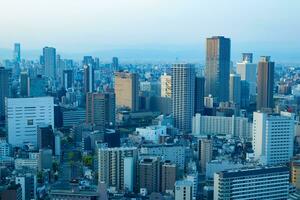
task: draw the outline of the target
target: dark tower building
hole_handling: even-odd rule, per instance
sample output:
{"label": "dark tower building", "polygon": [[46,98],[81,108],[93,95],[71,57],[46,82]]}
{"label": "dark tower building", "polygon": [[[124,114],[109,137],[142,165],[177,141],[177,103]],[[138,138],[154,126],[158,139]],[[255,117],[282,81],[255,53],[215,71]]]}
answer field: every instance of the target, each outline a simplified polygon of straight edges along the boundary
{"label": "dark tower building", "polygon": [[5,117],[5,98],[10,96],[11,81],[12,71],[11,69],[5,69],[4,67],[0,67],[0,119]]}
{"label": "dark tower building", "polygon": [[201,113],[203,111],[204,107],[204,97],[205,93],[204,95],[205,85],[205,78],[203,77],[196,77],[195,80],[195,113]]}
{"label": "dark tower building", "polygon": [[41,149],[48,148],[52,150],[52,152],[55,152],[55,138],[52,127],[51,125],[47,126],[38,126],[37,133],[37,145],[39,149]]}
{"label": "dark tower building", "polygon": [[26,97],[29,96],[29,86],[30,82],[28,74],[28,72],[21,72],[20,77],[20,94],[22,97]]}
{"label": "dark tower building", "polygon": [[73,86],[73,82],[74,78],[73,74],[73,70],[64,70],[63,73],[63,86],[65,89],[72,88]]}

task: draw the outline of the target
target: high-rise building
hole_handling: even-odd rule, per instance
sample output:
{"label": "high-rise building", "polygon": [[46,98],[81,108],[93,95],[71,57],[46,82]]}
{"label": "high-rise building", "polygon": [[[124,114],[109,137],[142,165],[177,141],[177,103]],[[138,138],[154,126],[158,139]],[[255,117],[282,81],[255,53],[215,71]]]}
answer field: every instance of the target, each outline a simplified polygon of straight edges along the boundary
{"label": "high-rise building", "polygon": [[203,77],[196,77],[195,82],[195,113],[199,113],[203,112],[204,108],[204,104],[205,86],[205,78]]}
{"label": "high-rise building", "polygon": [[206,77],[205,84],[205,91],[207,97],[210,93],[218,102],[224,102],[228,101],[229,93],[229,85],[230,63],[230,39],[222,36],[216,36],[211,38],[207,38],[206,45],[206,60],[205,79]]}
{"label": "high-rise building", "polygon": [[6,98],[6,114],[8,134],[8,142],[13,146],[22,147],[27,144],[31,144],[37,147],[37,126],[42,125],[50,125],[54,128],[54,102],[53,97],[38,97],[34,98]]}
{"label": "high-rise building", "polygon": [[213,142],[209,135],[207,138],[203,138],[198,141],[198,150],[201,170],[205,173],[206,169],[206,164],[212,160]]}
{"label": "high-rise building", "polygon": [[47,148],[51,149],[53,153],[55,150],[55,137],[51,125],[39,125],[37,129],[37,145],[38,149],[42,149]]}
{"label": "high-rise building", "polygon": [[15,179],[16,184],[20,184],[22,189],[22,200],[25,200],[36,199],[36,198],[37,180],[35,175],[29,174],[29,173],[24,175],[18,176]]}
{"label": "high-rise building", "polygon": [[74,79],[73,70],[63,70],[63,84],[62,84],[65,89],[72,88],[73,86]]}
{"label": "high-rise building", "polygon": [[293,153],[293,148],[294,126],[294,121],[293,117],[290,113],[286,113],[282,112],[280,115],[276,114],[270,114],[259,112],[254,112],[253,117],[253,147],[255,159],[258,160],[262,164],[268,165],[285,164],[289,162],[292,157]]}
{"label": "high-rise building", "polygon": [[96,128],[100,130],[104,130],[105,128],[114,127],[115,123],[115,94],[113,93],[87,93],[86,100],[86,123],[94,124]]}
{"label": "high-rise building", "polygon": [[192,200],[192,191],[193,183],[191,181],[185,180],[175,181],[175,200]]}
{"label": "high-rise building", "polygon": [[21,60],[21,47],[20,43],[16,43],[14,44],[14,48],[13,57],[15,62],[20,62]]}
{"label": "high-rise building", "polygon": [[44,64],[45,76],[49,78],[55,79],[56,77],[56,49],[52,47],[44,47],[43,50],[43,56]]}
{"label": "high-rise building", "polygon": [[145,157],[140,160],[138,165],[139,181],[139,188],[142,189],[142,188],[147,190],[147,193],[150,194],[153,192],[159,192],[160,190],[160,161],[159,157],[153,157],[148,156],[150,157]]}
{"label": "high-rise building", "polygon": [[41,171],[44,169],[51,170],[52,168],[52,156],[54,152],[53,153],[52,149],[46,148],[42,149],[39,150],[38,161],[38,170]]}
{"label": "high-rise building", "polygon": [[35,76],[37,77],[31,78],[30,77],[29,84],[29,96],[32,97],[39,97],[46,96],[46,81],[44,77],[40,75]]}
{"label": "high-rise building", "polygon": [[237,74],[230,74],[229,95],[229,101],[237,105],[240,105],[241,101],[241,76]]}
{"label": "high-rise building", "polygon": [[116,72],[115,75],[115,86],[116,102],[116,106],[119,108],[127,108],[131,110],[132,111],[137,111],[139,107],[139,77],[137,73],[121,72]]}
{"label": "high-rise building", "polygon": [[289,169],[286,167],[260,167],[262,168],[246,169],[218,172],[214,174],[214,200],[246,199],[270,199],[275,200],[288,199],[289,191]]}
{"label": "high-rise building", "polygon": [[257,83],[257,102],[256,100],[257,106],[257,110],[260,110],[266,108],[273,108],[274,106],[273,97],[274,77],[274,62],[270,62],[270,56],[262,56],[261,59],[258,64]]}
{"label": "high-rise building", "polygon": [[93,65],[89,64],[85,64],[87,65],[84,65],[84,93],[93,92],[94,90],[94,70]]}
{"label": "high-rise building", "polygon": [[[128,181],[126,176],[125,175],[129,171],[132,171],[132,169],[128,169],[129,166],[136,167],[136,164],[138,151],[136,147],[126,147],[114,148],[100,147],[98,150],[98,180],[99,182],[103,182],[105,183],[107,187],[113,187],[118,191],[124,191],[124,189],[129,185],[125,185],[125,179],[127,184],[129,182],[131,181]],[[127,157],[132,157],[133,159],[133,165],[126,165],[128,164],[126,159],[125,158]],[[125,171],[125,166],[128,171],[126,172]],[[134,178],[134,182],[136,181]]]}
{"label": "high-rise building", "polygon": [[161,85],[161,97],[167,97],[171,98],[172,94],[171,78],[171,76],[166,74],[166,73],[160,77]]}
{"label": "high-rise building", "polygon": [[176,177],[177,173],[176,170],[176,165],[172,163],[169,161],[164,161],[166,162],[162,163],[161,170],[161,192],[164,193],[167,191],[173,191],[174,189],[174,185],[176,181]]}
{"label": "high-rise building", "polygon": [[4,67],[0,67],[0,119],[5,117],[5,98],[10,96],[11,79],[12,71],[9,69],[5,69]]}
{"label": "high-rise building", "polygon": [[249,83],[250,95],[256,95],[256,71],[257,65],[253,63],[252,62],[252,57],[253,57],[252,53],[243,53],[243,58],[242,62],[237,63],[237,74],[240,74],[241,78],[242,81],[246,81]]}
{"label": "high-rise building", "polygon": [[20,95],[23,97],[28,97],[29,95],[29,88],[30,80],[28,74],[28,72],[26,71],[22,72],[21,71],[20,78]]}
{"label": "high-rise building", "polygon": [[248,108],[248,107],[250,103],[250,83],[249,85],[248,81],[242,80],[241,83],[241,104],[240,102],[241,108]]}
{"label": "high-rise building", "polygon": [[112,60],[112,70],[114,71],[118,71],[119,69],[119,64],[118,57],[113,57]]}
{"label": "high-rise building", "polygon": [[174,127],[178,128],[181,131],[185,132],[190,132],[192,128],[192,118],[194,114],[195,94],[195,69],[193,65],[189,64],[173,64],[172,69],[172,79],[171,83],[172,89],[172,106],[174,121]]}

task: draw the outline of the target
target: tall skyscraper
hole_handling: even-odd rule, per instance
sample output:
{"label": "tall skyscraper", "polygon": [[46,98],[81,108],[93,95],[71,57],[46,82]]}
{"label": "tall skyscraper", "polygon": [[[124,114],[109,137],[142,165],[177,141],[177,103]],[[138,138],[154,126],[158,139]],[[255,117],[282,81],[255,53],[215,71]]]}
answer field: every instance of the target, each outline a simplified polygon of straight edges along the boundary
{"label": "tall skyscraper", "polygon": [[132,111],[137,111],[139,107],[139,77],[137,73],[121,72],[116,72],[115,75],[115,87],[116,101],[116,105],[119,109],[120,108],[124,107],[129,109]]}
{"label": "tall skyscraper", "polygon": [[6,98],[6,112],[8,135],[8,141],[12,146],[17,147],[22,147],[27,144],[31,144],[37,147],[37,126],[42,125],[50,125],[54,128],[54,102],[53,97],[39,97],[35,98]]}
{"label": "tall skyscraper", "polygon": [[119,69],[119,64],[118,57],[113,57],[112,60],[112,70],[114,71],[118,71]]}
{"label": "tall skyscraper", "polygon": [[204,105],[205,85],[205,78],[203,77],[196,77],[195,82],[195,113],[201,113],[204,109]]}
{"label": "tall skyscraper", "polygon": [[248,107],[250,103],[250,85],[248,81],[242,80],[241,83],[241,108],[248,108]]}
{"label": "tall skyscraper", "polygon": [[11,78],[12,74],[12,70],[10,69],[5,69],[4,67],[0,67],[0,119],[5,117],[5,98],[10,96]]}
{"label": "tall skyscraper", "polygon": [[22,73],[21,71],[20,78],[20,94],[22,97],[26,97],[29,96],[29,88],[30,80],[28,74],[28,72],[27,71],[23,71]]}
{"label": "tall skyscraper", "polygon": [[274,77],[274,62],[270,62],[270,56],[262,56],[261,59],[258,64],[257,83],[257,102],[256,100],[257,106],[257,110],[260,110],[266,108],[273,108],[274,106],[273,97]]}
{"label": "tall skyscraper", "polygon": [[195,94],[195,69],[193,65],[189,64],[173,64],[172,69],[172,83],[171,81],[172,89],[172,106],[174,121],[174,126],[180,130],[184,132],[190,132],[192,128],[192,118],[194,114]]}
{"label": "tall skyscraper", "polygon": [[210,93],[218,102],[223,102],[228,101],[229,93],[229,85],[230,63],[230,39],[222,36],[216,36],[211,38],[207,38],[206,45],[206,60],[205,79],[206,77],[205,84],[205,91],[207,97]]}
{"label": "tall skyscraper", "polygon": [[237,74],[230,74],[229,95],[229,101],[237,105],[240,105],[241,101],[241,76]]}
{"label": "tall skyscraper", "polygon": [[89,64],[85,64],[87,65],[84,65],[84,93],[93,92],[94,90],[94,70],[93,65]]}
{"label": "tall skyscraper", "polygon": [[105,128],[114,127],[115,123],[115,94],[113,93],[87,93],[86,100],[86,123],[94,124],[96,128],[100,130],[104,130]]}
{"label": "tall skyscraper", "polygon": [[253,63],[252,62],[253,58],[252,60],[253,54],[251,53],[243,53],[243,58],[242,62],[237,63],[237,74],[240,74],[241,78],[242,81],[246,81],[249,83],[250,95],[254,96],[255,94],[256,96],[256,75],[257,65]]}
{"label": "tall skyscraper", "polygon": [[13,57],[15,62],[20,62],[21,60],[21,48],[20,43],[16,43],[14,44],[14,48]]}
{"label": "tall skyscraper", "polygon": [[43,58],[44,64],[45,76],[49,78],[55,79],[56,77],[56,49],[52,47],[44,47],[43,50]]}
{"label": "tall skyscraper", "polygon": [[263,113],[261,112],[254,112],[253,119],[253,131],[252,135],[253,139],[253,147],[255,159],[258,160],[261,164],[268,165],[285,164],[289,162],[292,157],[293,153],[294,124],[293,116],[289,113],[282,112],[281,115]]}
{"label": "tall skyscraper", "polygon": [[67,70],[63,70],[63,86],[65,89],[72,88],[73,86],[74,79],[73,70],[69,70],[71,69]]}
{"label": "tall skyscraper", "polygon": [[171,98],[172,94],[171,80],[171,76],[166,74],[166,73],[160,77],[161,85],[161,97],[167,97]]}

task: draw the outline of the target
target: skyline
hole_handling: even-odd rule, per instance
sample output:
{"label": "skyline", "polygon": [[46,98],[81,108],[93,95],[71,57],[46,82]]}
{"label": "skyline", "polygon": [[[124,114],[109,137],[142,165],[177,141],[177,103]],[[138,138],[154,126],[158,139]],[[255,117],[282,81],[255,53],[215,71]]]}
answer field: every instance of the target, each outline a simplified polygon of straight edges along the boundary
{"label": "skyline", "polygon": [[[7,50],[11,49],[14,42],[20,42],[22,50],[26,50],[23,55],[30,58],[35,56],[44,46],[54,46],[60,54],[73,57],[77,57],[76,55],[104,53],[104,57],[109,57],[115,55],[121,57],[134,59],[134,54],[141,50],[141,57],[145,59],[157,58],[155,51],[162,57],[176,58],[189,60],[204,61],[205,39],[215,35],[223,35],[232,39],[232,60],[238,61],[242,52],[253,52],[257,61],[260,55],[271,55],[275,60],[287,62],[300,62],[297,57],[300,53],[300,42],[298,38],[300,31],[297,20],[299,16],[297,9],[300,5],[299,1],[293,0],[288,3],[281,1],[273,1],[269,0],[262,2],[257,0],[247,3],[235,0],[225,1],[212,1],[208,2],[191,0],[187,3],[183,1],[176,0],[169,3],[171,1],[147,0],[143,1],[131,0],[93,1],[95,0],[85,1],[80,0],[74,1],[67,0],[61,1],[43,1],[31,0],[24,2],[12,1],[2,3],[4,8],[0,15],[4,19],[8,16],[10,20],[4,20],[0,21],[0,26],[4,27],[1,33],[0,42],[0,55],[2,60],[8,55]],[[127,54],[120,52],[125,50]],[[11,10],[15,11],[11,15]]]}

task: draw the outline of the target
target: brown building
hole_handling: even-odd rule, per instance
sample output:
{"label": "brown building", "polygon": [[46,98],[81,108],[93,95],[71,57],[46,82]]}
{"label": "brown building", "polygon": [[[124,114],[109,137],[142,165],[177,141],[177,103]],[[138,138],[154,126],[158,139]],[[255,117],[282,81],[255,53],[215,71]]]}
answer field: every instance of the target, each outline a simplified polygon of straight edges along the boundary
{"label": "brown building", "polygon": [[86,98],[86,123],[92,124],[95,125],[96,129],[100,130],[104,130],[105,128],[114,127],[115,123],[115,94],[113,93],[87,93]]}
{"label": "brown building", "polygon": [[213,144],[211,139],[209,135],[208,138],[204,138],[199,140],[198,142],[198,146],[199,154],[200,165],[202,172],[205,172],[206,170],[206,163],[210,162],[212,159]]}
{"label": "brown building", "polygon": [[134,73],[124,72],[116,72],[115,75],[115,86],[116,102],[116,106],[119,108],[127,108],[131,110],[132,111],[137,111],[139,107],[139,79],[138,74]]}
{"label": "brown building", "polygon": [[270,62],[270,56],[262,56],[261,59],[258,64],[257,79],[257,110],[268,109],[269,107],[269,109],[274,107],[273,96],[274,75],[274,62]]}
{"label": "brown building", "polygon": [[159,157],[145,157],[140,161],[138,166],[139,172],[139,188],[146,188],[148,193],[149,194],[151,194],[153,192],[159,192],[160,188],[160,161]]}
{"label": "brown building", "polygon": [[174,185],[176,181],[176,165],[166,161],[166,162],[162,164],[161,169],[161,182],[160,180],[161,186],[161,192],[163,193],[167,191],[165,190],[174,190]]}

